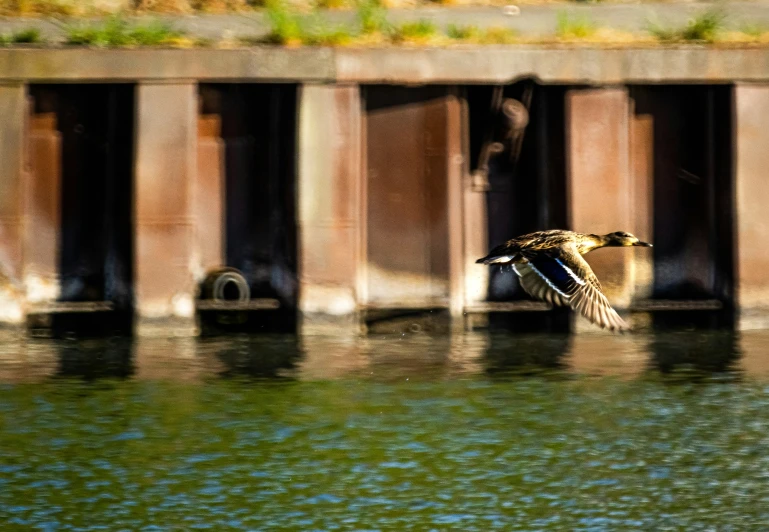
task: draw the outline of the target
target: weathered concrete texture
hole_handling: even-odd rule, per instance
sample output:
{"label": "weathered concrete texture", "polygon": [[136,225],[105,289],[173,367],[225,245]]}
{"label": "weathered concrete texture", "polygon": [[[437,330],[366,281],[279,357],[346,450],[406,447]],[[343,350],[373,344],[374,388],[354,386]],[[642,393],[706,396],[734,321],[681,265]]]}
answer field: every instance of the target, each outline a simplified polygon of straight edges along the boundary
{"label": "weathered concrete texture", "polygon": [[723,83],[735,81],[765,80],[769,78],[769,49],[719,49],[696,46],[682,46],[654,48],[621,48],[617,49],[583,46],[468,46],[437,48],[340,49],[336,53],[336,79],[340,81],[368,83],[403,83],[438,82],[471,83],[476,82],[493,83],[531,77],[544,83],[589,84],[700,82]]}
{"label": "weathered concrete texture", "polygon": [[194,221],[190,189],[194,181],[197,157],[197,85],[190,83],[178,84],[140,84],[137,90],[137,125],[136,186],[135,286],[136,308],[139,319],[138,333],[142,334],[142,325],[155,318],[175,317],[180,322],[179,327],[194,326],[195,272],[198,268],[194,246]]}
{"label": "weathered concrete texture", "polygon": [[[629,103],[627,89],[605,89],[573,90],[568,92],[566,106],[569,192],[572,230],[600,234],[629,229],[631,191],[628,162]],[[630,270],[632,257],[630,250],[610,248],[592,252],[588,258],[609,299],[614,306],[621,308],[629,305],[632,293],[632,278]]]}
{"label": "weathered concrete texture", "polygon": [[0,122],[0,196],[0,322],[18,323],[23,318],[22,307],[23,293],[17,288],[22,275],[23,243],[23,186],[22,179],[25,112],[27,108],[25,90],[22,85],[0,86],[0,114],[3,118]]}
{"label": "weathered concrete texture", "polygon": [[456,315],[461,314],[463,281],[461,166],[461,107],[458,98],[445,90],[399,89],[398,98],[392,99],[392,92],[387,88],[378,87],[367,92],[365,189],[366,221],[365,271],[367,282],[365,303],[370,306],[395,308],[406,307],[450,307]]}
{"label": "weathered concrete texture", "polygon": [[740,309],[740,329],[769,327],[769,249],[763,244],[769,231],[769,219],[766,214],[769,203],[769,180],[765,177],[769,166],[769,152],[766,148],[769,143],[769,85],[756,86],[735,86],[735,125],[736,181],[735,185],[737,218],[736,225],[737,240],[736,267],[737,302]]}
{"label": "weathered concrete texture", "polygon": [[[629,230],[643,241],[653,242],[653,220],[654,142],[654,121],[652,115],[635,114],[632,100],[629,121],[631,195],[630,200],[631,217]],[[632,299],[646,299],[651,296],[654,284],[653,257],[651,250],[635,248],[627,252],[632,255],[631,274],[633,288]]]}
{"label": "weathered concrete texture", "polygon": [[58,128],[56,114],[51,112],[37,113],[31,111],[29,130],[28,155],[29,170],[26,174],[26,188],[23,194],[25,200],[24,239],[24,280],[28,302],[33,303],[47,303],[55,301],[59,295],[59,266],[61,231],[62,138]]}
{"label": "weathered concrete texture", "polygon": [[532,77],[544,83],[589,84],[702,82],[725,83],[744,81],[769,81],[769,48],[715,48],[692,45],[646,48],[631,47],[615,48],[586,46],[487,46],[463,45],[446,48],[309,48],[291,49],[267,46],[233,50],[187,49],[102,50],[96,49],[0,49],[0,82],[25,80],[39,82],[58,80],[99,81],[167,80],[238,81],[277,81],[360,83],[497,83]]}
{"label": "weathered concrete texture", "polygon": [[298,214],[300,241],[300,262],[299,273],[300,291],[299,308],[306,315],[308,325],[313,315],[348,316],[355,313],[359,299],[360,283],[359,279],[361,210],[360,204],[361,134],[361,105],[359,87],[353,86],[304,85],[300,91],[299,138]]}
{"label": "weathered concrete texture", "polygon": [[197,170],[193,191],[193,207],[196,220],[196,245],[200,255],[201,272],[197,275],[201,278],[205,271],[222,266],[224,262],[225,185],[225,146],[221,136],[221,118],[217,115],[201,115],[198,119],[198,137]]}
{"label": "weathered concrete texture", "polygon": [[194,79],[204,81],[227,80],[244,80],[279,81],[302,80],[308,81],[333,79],[333,52],[328,49],[315,48],[293,49],[274,47],[255,47],[238,50],[190,49],[167,49],[111,50],[78,48],[54,49],[0,49],[0,82],[10,80],[33,80],[37,81],[66,80],[88,81],[179,80]]}

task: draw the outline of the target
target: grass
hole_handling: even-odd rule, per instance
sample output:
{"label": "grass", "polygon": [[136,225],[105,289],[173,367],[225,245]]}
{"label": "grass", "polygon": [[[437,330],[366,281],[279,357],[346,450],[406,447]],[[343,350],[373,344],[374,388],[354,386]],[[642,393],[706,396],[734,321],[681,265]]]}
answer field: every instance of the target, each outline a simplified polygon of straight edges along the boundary
{"label": "grass", "polygon": [[520,37],[516,31],[508,28],[498,27],[490,27],[483,32],[479,41],[480,44],[495,44],[499,45],[508,44],[513,44],[520,41]]}
{"label": "grass", "polygon": [[573,16],[566,12],[562,11],[557,14],[556,31],[556,38],[563,40],[578,40],[590,37],[596,33],[597,28],[594,22],[586,16]]}
{"label": "grass", "polygon": [[28,28],[7,34],[0,34],[0,46],[7,46],[15,44],[40,44],[45,42],[40,32],[37,28]]}
{"label": "grass", "polygon": [[392,29],[392,25],[387,18],[387,9],[377,0],[359,0],[357,7],[357,18],[360,28],[361,33],[365,35],[380,34],[384,35],[390,33]]}
{"label": "grass", "polygon": [[341,25],[333,26],[329,26],[325,20],[319,17],[315,17],[307,23],[307,29],[302,35],[302,44],[321,46],[343,46],[351,44],[355,38],[355,34],[347,27]]}
{"label": "grass", "polygon": [[[598,26],[588,17],[562,11],[558,13],[554,39],[546,36],[534,37],[520,35],[514,30],[503,27],[480,28],[476,26],[452,24],[444,31],[433,22],[425,19],[395,24],[388,20],[387,0],[337,0],[356,3],[356,23],[331,26],[317,8],[324,0],[316,0],[315,8],[309,12],[300,6],[285,3],[293,0],[137,0],[137,5],[156,6],[166,3],[186,2],[196,10],[234,9],[265,1],[265,16],[270,25],[269,36],[255,39],[229,38],[216,43],[202,39],[188,38],[168,25],[157,21],[133,23],[115,15],[95,24],[70,26],[66,32],[66,43],[72,45],[111,47],[172,45],[177,46],[211,46],[230,47],[245,44],[268,43],[289,46],[357,46],[399,44],[441,46],[456,43],[503,45],[522,43],[537,44],[577,41],[608,45],[665,42],[703,42],[729,45],[769,43],[769,27],[758,25],[745,25],[738,31],[726,31],[724,12],[716,9],[701,12],[682,27],[670,27],[649,23],[646,33],[631,33]],[[0,8],[19,12],[37,9],[42,5],[71,5],[76,0],[0,0]],[[40,32],[35,27],[11,34],[0,35],[0,46],[45,42]],[[83,4],[91,5],[92,0],[85,0]]]}
{"label": "grass", "polygon": [[271,30],[265,41],[269,43],[285,45],[300,45],[306,38],[306,31],[298,14],[287,8],[285,4],[280,0],[270,0],[266,6],[266,17],[271,26]]}
{"label": "grass", "polygon": [[406,22],[399,25],[394,28],[392,34],[392,41],[395,43],[403,43],[426,44],[432,41],[440,35],[437,26],[432,22],[421,18],[420,20],[411,22]]}
{"label": "grass", "polygon": [[135,46],[151,46],[177,44],[183,39],[183,34],[164,23],[156,21],[142,24],[130,24],[118,16],[112,16],[102,23],[94,25],[82,26],[74,26],[67,29],[66,43],[72,45],[108,47]]}
{"label": "grass", "polygon": [[724,33],[726,16],[723,12],[717,9],[711,9],[703,12],[692,19],[683,27],[675,28],[667,27],[654,22],[648,23],[648,32],[659,41],[666,42],[694,41],[709,42],[715,42]]}
{"label": "grass", "polygon": [[481,44],[512,44],[522,41],[516,31],[508,28],[500,27],[493,27],[482,29],[475,26],[465,26],[449,25],[447,28],[447,38],[457,41]]}

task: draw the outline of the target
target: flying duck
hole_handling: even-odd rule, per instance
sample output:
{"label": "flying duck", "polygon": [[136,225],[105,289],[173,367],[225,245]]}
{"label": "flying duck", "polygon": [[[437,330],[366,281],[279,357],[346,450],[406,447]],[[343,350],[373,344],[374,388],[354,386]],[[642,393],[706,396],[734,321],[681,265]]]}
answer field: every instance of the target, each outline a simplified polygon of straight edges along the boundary
{"label": "flying duck", "polygon": [[568,305],[596,325],[614,331],[628,330],[629,326],[614,310],[603,293],[599,281],[582,255],[598,248],[628,246],[652,247],[650,243],[643,242],[630,233],[620,231],[602,235],[580,233],[564,230],[546,230],[532,233],[514,238],[496,247],[486,256],[475,261],[484,264],[510,264],[518,276],[525,291],[533,297],[556,306]]}

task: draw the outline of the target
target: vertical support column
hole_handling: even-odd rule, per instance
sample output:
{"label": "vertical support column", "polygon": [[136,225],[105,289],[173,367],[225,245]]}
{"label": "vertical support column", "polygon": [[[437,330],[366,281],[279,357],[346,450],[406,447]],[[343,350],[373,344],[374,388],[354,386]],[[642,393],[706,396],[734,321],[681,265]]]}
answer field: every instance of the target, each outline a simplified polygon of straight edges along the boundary
{"label": "vertical support column", "polygon": [[24,85],[0,85],[0,162],[0,239],[0,322],[11,323],[20,323],[23,318],[23,292],[19,288],[23,265],[23,201],[24,129],[27,105]]}
{"label": "vertical support column", "polygon": [[300,242],[299,255],[300,308],[303,326],[322,323],[330,318],[335,322],[357,323],[356,313],[359,296],[361,261],[361,106],[359,86],[348,86],[303,85],[300,90],[299,115],[299,130],[298,215]]}
{"label": "vertical support column", "polygon": [[[653,225],[654,175],[654,117],[649,114],[635,114],[634,104],[631,100],[630,127],[630,157],[631,203],[629,207],[631,211],[630,231],[643,241],[653,242],[654,229]],[[631,249],[630,253],[634,259],[632,263],[634,283],[632,297],[637,300],[650,298],[654,287],[654,271],[653,254],[650,250],[638,251]]]}
{"label": "vertical support column", "polygon": [[[628,135],[629,101],[627,89],[602,88],[585,90],[571,90],[566,95],[567,146],[571,225],[574,231],[600,234],[629,229],[631,220],[630,210],[632,193],[629,171]],[[621,308],[629,306],[633,288],[632,269],[632,255],[629,250],[603,249],[591,253],[588,258],[609,299],[614,306]]]}
{"label": "vertical support column", "polygon": [[201,275],[207,271],[224,265],[224,233],[225,213],[224,209],[225,179],[225,146],[221,136],[221,117],[217,114],[205,114],[198,117],[197,171],[194,190],[194,212],[196,220],[196,239],[200,255]]}
{"label": "vertical support column", "polygon": [[766,170],[769,166],[769,152],[765,148],[769,140],[769,85],[737,85],[734,90],[735,106],[735,119],[734,136],[735,150],[736,240],[737,244],[735,277],[736,299],[739,311],[738,328],[743,329],[765,328],[769,326],[769,249],[764,244],[769,226],[769,182],[766,178]]}
{"label": "vertical support column", "polygon": [[462,318],[464,309],[465,261],[463,237],[463,213],[464,201],[462,180],[464,167],[462,137],[462,101],[457,95],[453,94],[447,100],[447,189],[449,277],[450,309],[454,325],[463,328]]}
{"label": "vertical support column", "polygon": [[[487,206],[486,191],[473,189],[473,177],[470,173],[470,160],[464,160],[462,167],[463,176],[462,183],[464,241],[464,305],[481,304],[487,296],[489,277],[489,267],[485,265],[479,265],[474,262],[488,253],[488,239]],[[462,137],[464,146],[463,150],[465,157],[469,157],[470,148],[469,115],[468,103],[465,99],[462,103],[462,118],[463,128]]]}
{"label": "vertical support column", "polygon": [[199,268],[197,264],[198,255],[194,247],[194,219],[192,215],[191,191],[197,167],[197,87],[195,83],[153,84],[144,82],[137,87],[137,134],[135,214],[136,218],[135,251],[135,290],[138,334],[155,334],[162,331],[183,334],[195,334],[195,273]]}
{"label": "vertical support column", "polygon": [[61,223],[62,140],[58,127],[56,111],[36,113],[33,107],[35,103],[29,103],[28,171],[24,174],[26,178],[24,216],[24,281],[28,301],[32,304],[42,304],[55,302],[59,296],[60,290],[59,268],[60,258]]}

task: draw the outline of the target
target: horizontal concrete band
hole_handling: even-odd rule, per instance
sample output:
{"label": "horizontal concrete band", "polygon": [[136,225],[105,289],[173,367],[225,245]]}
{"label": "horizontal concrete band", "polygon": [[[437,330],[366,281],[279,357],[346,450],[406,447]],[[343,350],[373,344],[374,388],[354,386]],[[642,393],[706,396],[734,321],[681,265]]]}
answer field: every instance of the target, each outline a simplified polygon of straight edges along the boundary
{"label": "horizontal concrete band", "polygon": [[354,49],[260,47],[228,50],[198,49],[135,49],[131,50],[75,49],[0,49],[0,83],[72,81],[172,81],[176,80],[353,83],[499,83],[530,77],[544,83],[585,84],[646,83],[720,83],[769,81],[769,48],[716,48],[694,45],[647,48],[603,48],[583,46],[521,46],[460,46],[449,48],[377,48]]}

